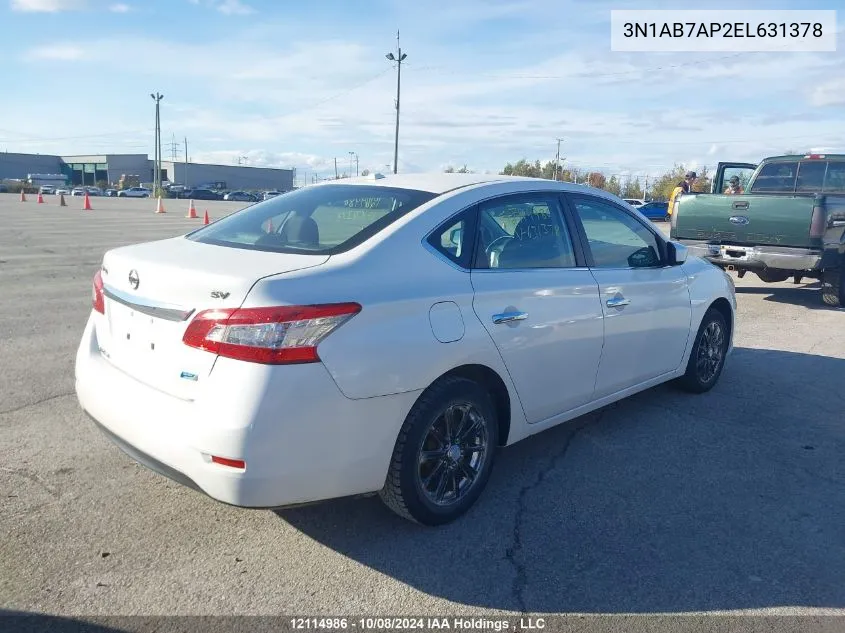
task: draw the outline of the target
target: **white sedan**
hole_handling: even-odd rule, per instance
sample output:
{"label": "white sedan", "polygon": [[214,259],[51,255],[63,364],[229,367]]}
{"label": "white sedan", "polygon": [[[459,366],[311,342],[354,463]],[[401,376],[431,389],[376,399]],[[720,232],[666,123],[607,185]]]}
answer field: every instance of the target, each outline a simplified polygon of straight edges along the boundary
{"label": "white sedan", "polygon": [[613,195],[575,184],[491,175],[440,174],[352,179],[306,187],[256,204],[183,236],[108,250],[93,280],[93,307],[75,360],[76,390],[81,407],[116,444],[144,465],[223,502],[246,507],[274,507],[375,492],[398,514],[429,526],[449,522],[467,511],[483,491],[499,448],[666,381],[700,394],[716,385],[733,344],[735,295],[729,275],[664,238],[643,216]]}
{"label": "white sedan", "polygon": [[151,190],[141,187],[133,187],[126,189],[117,191],[117,197],[144,198],[148,198],[151,194]]}

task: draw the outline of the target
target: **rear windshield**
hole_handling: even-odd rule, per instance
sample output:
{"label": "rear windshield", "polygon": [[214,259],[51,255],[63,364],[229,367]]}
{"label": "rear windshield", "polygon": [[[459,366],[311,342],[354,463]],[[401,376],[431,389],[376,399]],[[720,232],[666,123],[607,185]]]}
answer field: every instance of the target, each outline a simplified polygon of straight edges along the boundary
{"label": "rear windshield", "polygon": [[845,193],[845,161],[839,160],[831,161],[813,159],[792,162],[780,161],[766,164],[761,168],[752,185],[751,193]]}
{"label": "rear windshield", "polygon": [[336,254],[357,246],[412,210],[434,198],[435,194],[421,191],[362,185],[318,185],[282,194],[246,208],[189,234],[188,239],[204,243],[247,249],[288,253]]}

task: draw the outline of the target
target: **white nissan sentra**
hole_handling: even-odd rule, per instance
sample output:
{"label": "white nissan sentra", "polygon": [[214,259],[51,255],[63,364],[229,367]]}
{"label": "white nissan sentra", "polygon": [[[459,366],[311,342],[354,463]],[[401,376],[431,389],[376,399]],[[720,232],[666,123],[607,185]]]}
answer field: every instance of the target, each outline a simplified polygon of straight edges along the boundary
{"label": "white nissan sentra", "polygon": [[256,204],[183,236],[108,250],[93,283],[93,307],[76,359],[76,388],[80,405],[110,439],[140,463],[223,502],[245,507],[277,507],[375,492],[398,514],[429,526],[449,522],[469,510],[486,485],[498,448],[670,379],[690,392],[704,393],[715,385],[732,348],[736,302],[733,283],[724,272],[665,239],[651,222],[620,199],[596,189],[544,180],[486,175],[438,174],[360,178],[306,187]]}

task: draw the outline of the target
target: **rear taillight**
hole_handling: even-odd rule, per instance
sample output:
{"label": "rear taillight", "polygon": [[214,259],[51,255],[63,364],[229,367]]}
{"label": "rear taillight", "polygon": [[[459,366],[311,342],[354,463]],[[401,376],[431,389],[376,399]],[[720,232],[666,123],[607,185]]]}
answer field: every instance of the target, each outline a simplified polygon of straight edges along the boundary
{"label": "rear taillight", "polygon": [[289,364],[319,362],[317,347],[329,334],[360,311],[361,307],[357,302],[319,305],[207,310],[199,313],[188,326],[182,340],[188,346],[208,351],[225,357],[252,362],[268,364]]}
{"label": "rear taillight", "polygon": [[102,314],[106,313],[105,312],[104,302],[103,283],[100,269],[94,275],[92,290],[92,305],[94,310]]}
{"label": "rear taillight", "polygon": [[827,216],[823,197],[816,197],[814,201],[809,234],[811,238],[819,239],[823,237],[826,229],[827,221]]}

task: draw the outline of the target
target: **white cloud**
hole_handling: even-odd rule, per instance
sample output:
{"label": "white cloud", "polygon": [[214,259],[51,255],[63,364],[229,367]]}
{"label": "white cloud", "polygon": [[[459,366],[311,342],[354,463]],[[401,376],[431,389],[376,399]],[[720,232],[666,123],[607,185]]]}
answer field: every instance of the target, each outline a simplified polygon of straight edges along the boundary
{"label": "white cloud", "polygon": [[83,8],[85,4],[84,0],[11,0],[11,8],[13,11],[26,12],[45,12],[50,13],[75,10]]}
{"label": "white cloud", "polygon": [[815,106],[845,105],[845,78],[837,78],[817,86],[814,90],[811,96],[811,103]]}
{"label": "white cloud", "polygon": [[255,12],[253,8],[243,3],[239,0],[222,0],[216,7],[218,12],[228,15],[244,15],[251,14]]}
{"label": "white cloud", "polygon": [[86,56],[85,51],[82,47],[70,44],[58,44],[45,46],[31,50],[28,55],[29,59],[39,60],[62,61],[76,61],[84,59]]}
{"label": "white cloud", "polygon": [[127,13],[131,11],[131,7],[129,5],[121,3],[116,3],[118,4],[111,5],[109,8],[110,11],[116,13]]}

